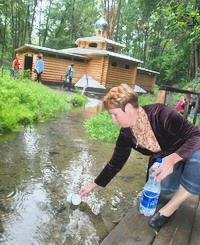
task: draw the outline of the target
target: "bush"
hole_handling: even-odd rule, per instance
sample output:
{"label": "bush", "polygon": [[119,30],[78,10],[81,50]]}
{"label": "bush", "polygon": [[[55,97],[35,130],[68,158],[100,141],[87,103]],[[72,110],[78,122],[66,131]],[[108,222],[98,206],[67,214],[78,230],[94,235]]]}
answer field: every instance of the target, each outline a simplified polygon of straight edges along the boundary
{"label": "bush", "polygon": [[88,102],[88,98],[86,96],[79,94],[81,93],[76,93],[76,94],[71,96],[70,98],[70,102],[71,102],[73,106],[80,106],[84,105]]}
{"label": "bush", "polygon": [[[37,122],[46,120],[55,116],[56,113],[72,109],[72,105],[66,102],[71,98],[65,94],[58,93],[51,89],[39,83],[34,82],[28,79],[17,79],[15,80],[9,76],[4,76],[0,78],[0,133],[19,130],[22,126]],[[86,103],[86,98],[80,95],[72,96],[72,101],[77,105],[81,105]]]}
{"label": "bush", "polygon": [[120,126],[116,124],[113,124],[110,116],[107,111],[102,112],[90,118],[89,120],[85,121],[84,126],[88,135],[89,138],[95,140],[100,140],[108,142],[114,142],[119,134]]}

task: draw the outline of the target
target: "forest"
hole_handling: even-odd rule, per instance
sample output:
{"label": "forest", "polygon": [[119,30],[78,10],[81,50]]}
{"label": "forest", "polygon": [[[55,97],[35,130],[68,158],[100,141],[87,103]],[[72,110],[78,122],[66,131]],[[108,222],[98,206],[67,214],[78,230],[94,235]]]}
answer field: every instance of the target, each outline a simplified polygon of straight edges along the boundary
{"label": "forest", "polygon": [[171,0],[167,1],[161,0],[1,0],[0,5],[0,67],[6,69],[10,69],[12,61],[15,55],[15,49],[25,44],[33,44],[56,49],[61,49],[75,47],[75,41],[81,37],[95,36],[95,23],[101,16],[109,23],[108,38],[125,45],[122,53],[133,57],[143,61],[145,68],[160,72],[157,81],[158,85],[165,84],[173,86],[184,87],[193,80],[194,88],[198,86],[200,79],[200,0]]}

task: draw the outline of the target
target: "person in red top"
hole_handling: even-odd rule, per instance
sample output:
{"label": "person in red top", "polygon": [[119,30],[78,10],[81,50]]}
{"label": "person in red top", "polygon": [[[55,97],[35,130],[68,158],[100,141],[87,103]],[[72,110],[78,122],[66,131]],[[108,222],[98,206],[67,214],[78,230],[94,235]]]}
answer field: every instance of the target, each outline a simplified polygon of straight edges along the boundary
{"label": "person in red top", "polygon": [[181,96],[179,101],[176,106],[175,109],[180,112],[183,113],[184,109],[185,102],[185,98],[182,96]]}
{"label": "person in red top", "polygon": [[19,59],[19,54],[16,54],[16,58],[13,60],[12,67],[12,75],[15,79],[16,78],[19,76],[19,71],[21,68],[20,62]]}

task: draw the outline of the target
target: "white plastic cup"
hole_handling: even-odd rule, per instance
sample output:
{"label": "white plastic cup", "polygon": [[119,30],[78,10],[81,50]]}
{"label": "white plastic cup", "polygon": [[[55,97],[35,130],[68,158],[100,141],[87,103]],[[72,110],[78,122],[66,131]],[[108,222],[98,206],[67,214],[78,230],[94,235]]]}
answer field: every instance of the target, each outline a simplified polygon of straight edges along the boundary
{"label": "white plastic cup", "polygon": [[82,201],[80,195],[74,193],[70,193],[67,197],[67,201],[72,204],[75,205],[79,205],[81,202]]}
{"label": "white plastic cup", "polygon": [[71,193],[67,196],[67,200],[70,204],[71,202],[72,196],[75,194]]}

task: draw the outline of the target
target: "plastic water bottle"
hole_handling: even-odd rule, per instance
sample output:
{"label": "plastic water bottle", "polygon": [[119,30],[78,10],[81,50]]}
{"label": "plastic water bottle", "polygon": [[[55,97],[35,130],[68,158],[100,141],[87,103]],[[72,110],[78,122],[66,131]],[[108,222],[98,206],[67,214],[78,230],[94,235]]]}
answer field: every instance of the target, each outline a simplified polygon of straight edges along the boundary
{"label": "plastic water bottle", "polygon": [[155,178],[156,177],[151,174],[159,167],[162,162],[162,160],[161,158],[157,158],[155,163],[153,164],[149,170],[149,176],[148,180],[144,186],[142,195],[139,207],[139,212],[145,216],[150,216],[154,214],[156,209],[160,193],[161,189],[161,186],[159,181],[158,183],[155,179]]}
{"label": "plastic water bottle", "polygon": [[190,116],[193,117],[194,117],[194,109],[193,105],[190,112]]}
{"label": "plastic water bottle", "polygon": [[[149,168],[149,176],[152,176],[152,173],[159,168],[162,162],[162,158],[156,158],[156,160],[154,164]],[[155,178],[155,176],[152,177]]]}

